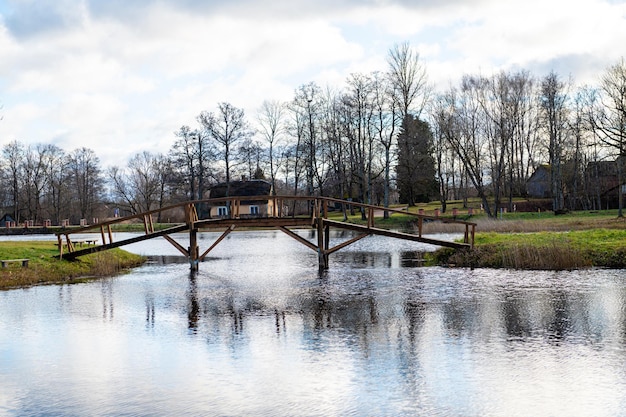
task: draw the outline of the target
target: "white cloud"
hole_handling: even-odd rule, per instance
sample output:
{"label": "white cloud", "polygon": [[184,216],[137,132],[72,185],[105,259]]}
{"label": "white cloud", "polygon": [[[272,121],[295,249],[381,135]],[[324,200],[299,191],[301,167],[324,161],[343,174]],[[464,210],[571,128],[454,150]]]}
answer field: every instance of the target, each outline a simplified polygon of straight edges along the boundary
{"label": "white cloud", "polygon": [[116,163],[143,149],[166,152],[174,131],[184,124],[192,125],[201,110],[214,110],[218,102],[227,101],[245,109],[250,119],[264,99],[289,100],[298,86],[311,81],[339,88],[350,73],[385,70],[387,51],[396,43],[408,41],[418,50],[432,80],[444,88],[465,73],[491,73],[500,69],[519,68],[544,71],[547,67],[570,68],[575,77],[582,73],[586,81],[620,57],[626,38],[626,6],[624,2],[541,0],[522,2],[486,0],[467,1],[381,2],[340,2],[336,4],[301,2],[266,3],[243,1],[203,4],[170,1],[133,3],[68,0],[50,5],[43,14],[34,2],[13,2],[0,21],[0,103],[4,103],[4,119],[0,124],[0,144],[16,139],[28,142],[55,142],[67,150],[89,143],[105,164]]}
{"label": "white cloud", "polygon": [[493,62],[495,67],[523,66],[527,63],[535,61],[547,61],[556,57],[574,54],[585,54],[598,49],[604,49],[603,45],[608,41],[615,47],[617,38],[626,41],[623,14],[615,13],[616,9],[623,9],[623,5],[610,6],[605,3],[592,0],[572,3],[566,0],[556,0],[548,2],[541,0],[533,0],[525,2],[498,2],[476,14],[477,22],[464,27],[455,34],[452,46],[460,55],[471,58],[472,66],[485,66]]}

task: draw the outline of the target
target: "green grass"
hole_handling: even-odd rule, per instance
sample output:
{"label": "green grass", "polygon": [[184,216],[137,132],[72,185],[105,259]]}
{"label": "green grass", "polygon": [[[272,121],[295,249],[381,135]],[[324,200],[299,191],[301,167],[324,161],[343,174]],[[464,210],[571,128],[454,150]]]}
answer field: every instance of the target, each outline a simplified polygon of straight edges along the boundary
{"label": "green grass", "polygon": [[71,282],[87,277],[98,277],[115,275],[126,269],[139,265],[144,262],[144,258],[119,249],[115,249],[84,256],[75,261],[60,260],[53,257],[59,253],[54,241],[6,241],[0,243],[0,259],[29,259],[29,265],[26,269],[17,263],[8,264],[8,267],[0,270],[0,288],[20,287],[44,283]]}
{"label": "green grass", "polygon": [[489,232],[476,234],[474,251],[460,251],[456,252],[446,249],[438,251],[434,256],[436,262],[454,264],[458,266],[527,269],[563,270],[590,267],[626,268],[626,229],[588,229],[562,232],[506,233]]}
{"label": "green grass", "polygon": [[626,230],[610,229],[592,229],[590,230],[580,230],[565,232],[547,232],[525,233],[497,233],[493,232],[483,233],[477,233],[475,243],[479,245],[484,244],[502,245],[513,244],[518,244],[541,245],[547,242],[562,243],[570,243],[584,249],[589,250],[599,246],[601,247],[617,249],[626,244]]}

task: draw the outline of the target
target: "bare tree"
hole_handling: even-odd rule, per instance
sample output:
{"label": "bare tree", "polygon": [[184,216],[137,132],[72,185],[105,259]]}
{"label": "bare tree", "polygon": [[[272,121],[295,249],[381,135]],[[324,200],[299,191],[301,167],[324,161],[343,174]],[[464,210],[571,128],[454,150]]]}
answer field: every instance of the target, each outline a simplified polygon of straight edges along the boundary
{"label": "bare tree", "polygon": [[210,165],[214,158],[213,151],[207,138],[206,133],[198,130],[191,130],[189,126],[183,126],[174,134],[177,138],[171,149],[171,156],[173,164],[173,169],[179,178],[178,182],[184,184],[187,190],[186,193],[188,199],[203,199],[205,191],[210,175]]}
{"label": "bare tree", "polygon": [[476,190],[481,199],[483,208],[489,217],[495,217],[495,211],[491,209],[488,201],[489,189],[488,182],[484,178],[489,157],[489,144],[484,133],[485,127],[485,120],[480,102],[482,94],[477,84],[472,77],[464,76],[460,92],[453,88],[447,93],[450,105],[448,110],[454,118],[455,128],[448,130],[446,139],[464,166],[465,174]]}
{"label": "bare tree", "polygon": [[47,170],[46,174],[48,178],[47,183],[48,188],[46,192],[48,204],[48,212],[54,224],[59,224],[61,219],[69,217],[70,205],[70,197],[71,195],[68,183],[68,158],[64,151],[60,148],[54,145],[50,145],[47,155],[48,162],[46,164]]}
{"label": "bare tree", "polygon": [[140,211],[136,204],[134,193],[131,187],[125,171],[118,166],[112,166],[107,169],[107,174],[113,196],[115,199],[116,204],[121,205],[123,209],[131,214],[138,214]]}
{"label": "bare tree", "polygon": [[394,87],[393,91],[397,94],[396,99],[399,104],[402,120],[410,113],[419,118],[430,96],[430,88],[427,84],[427,77],[426,70],[419,60],[419,54],[411,48],[408,42],[397,44],[389,51],[388,55],[389,77]]}
{"label": "bare tree", "polygon": [[[155,154],[145,151],[136,154],[130,159],[125,170],[118,167],[111,167],[108,171],[110,181],[114,193],[120,203],[124,204],[131,213],[135,214],[163,207],[165,202],[165,192],[168,181],[169,161],[161,154]],[[160,216],[156,221],[161,221]]]}
{"label": "bare tree", "polygon": [[570,208],[575,209],[579,208],[586,209],[590,209],[592,205],[591,202],[590,184],[587,184],[587,178],[585,169],[590,159],[590,151],[592,146],[590,133],[592,130],[587,118],[588,111],[587,107],[586,92],[584,88],[579,88],[575,95],[569,123],[569,132],[574,142],[574,151],[572,157],[572,162],[570,171],[571,185],[571,191],[568,199]]}
{"label": "bare tree", "polygon": [[599,162],[601,159],[602,148],[604,144],[599,138],[600,134],[596,124],[598,119],[599,105],[599,91],[595,86],[586,85],[580,88],[578,97],[582,102],[581,106],[584,112],[584,120],[590,135],[589,142],[590,161],[585,170],[585,193],[586,197],[590,202],[593,209],[601,210],[602,206],[602,185],[600,179],[600,171]]}
{"label": "bare tree", "polygon": [[[298,100],[294,99],[288,106],[291,117],[288,119],[287,128],[289,135],[292,139],[290,144],[285,151],[286,156],[285,173],[285,182],[289,184],[289,172],[293,172],[293,194],[298,195],[300,188],[300,183],[306,164],[306,145],[305,141],[306,121],[306,116],[300,105]],[[292,208],[292,213],[295,211]]]}
{"label": "bare tree", "polygon": [[302,129],[298,129],[298,134],[301,135],[301,151],[300,155],[304,156],[304,160],[306,167],[306,183],[308,195],[314,195],[316,187],[315,184],[317,178],[318,190],[321,186],[318,159],[321,152],[319,137],[319,116],[321,108],[321,89],[314,83],[309,83],[298,87],[292,104],[292,108],[297,114],[298,121],[301,125]]}
{"label": "bare tree", "polygon": [[43,196],[44,190],[47,185],[47,168],[46,163],[48,162],[46,157],[49,147],[42,144],[38,144],[33,148],[29,146],[25,151],[24,156],[24,191],[22,195],[23,203],[28,219],[37,223],[41,221]]}
{"label": "bare tree", "polygon": [[[347,137],[350,152],[351,174],[357,190],[357,197],[361,202],[371,203],[372,191],[372,181],[374,176],[373,167],[375,138],[373,96],[373,85],[372,80],[369,76],[362,74],[353,74],[347,79],[348,89],[343,97],[345,133]],[[365,211],[361,209],[362,218],[365,219]]]}
{"label": "bare tree", "polygon": [[618,187],[618,216],[623,218],[623,190],[626,155],[626,62],[623,57],[619,62],[609,67],[605,72],[601,79],[600,89],[601,89],[600,101],[601,105],[594,113],[591,119],[593,126],[598,134],[600,140],[607,146],[613,150],[617,157]]}
{"label": "bare tree", "polygon": [[77,211],[73,211],[74,220],[92,218],[95,212],[97,205],[101,200],[101,195],[104,183],[100,166],[100,161],[93,150],[83,147],[74,150],[69,156],[68,165],[70,176],[71,189],[73,193],[73,197],[76,202]]}
{"label": "bare tree", "polygon": [[[350,182],[349,153],[344,123],[344,107],[342,101],[342,97],[334,91],[328,90],[326,99],[324,101],[325,106],[321,114],[321,129],[324,133],[324,136],[327,143],[330,166],[330,174],[329,185],[335,194],[341,198],[346,198],[349,194]],[[345,221],[347,218],[347,207],[342,204],[342,210]]]}
{"label": "bare tree", "polygon": [[537,127],[538,122],[536,101],[535,80],[527,71],[520,71],[509,75],[508,80],[510,87],[510,100],[511,132],[512,136],[508,156],[508,179],[509,209],[513,208],[512,197],[526,194],[526,183],[536,165],[539,154],[539,133]]}
{"label": "bare tree", "polygon": [[518,129],[519,96],[515,90],[515,75],[503,72],[490,78],[478,78],[482,91],[480,98],[485,117],[485,132],[489,145],[489,168],[493,190],[495,211],[501,207],[501,200],[506,191],[507,170],[509,174],[509,209],[512,210],[512,194],[513,180],[512,176],[514,160],[514,143],[515,133]]}
{"label": "bare tree", "polygon": [[230,191],[231,174],[233,166],[237,161],[237,156],[238,146],[241,142],[250,137],[252,133],[246,121],[243,109],[236,108],[229,103],[222,102],[218,104],[218,110],[217,114],[210,112],[203,112],[197,117],[207,135],[209,140],[213,141],[216,151],[216,156],[220,163],[224,164],[225,179],[227,186],[227,196]]}
{"label": "bare tree", "polygon": [[157,157],[149,152],[145,151],[133,156],[128,163],[128,177],[131,189],[134,190],[136,207],[139,212],[149,211],[157,207],[160,193],[160,177],[157,162]]}
{"label": "bare tree", "polygon": [[556,73],[552,72],[541,81],[540,105],[542,112],[543,128],[547,131],[549,139],[549,144],[548,148],[550,160],[551,183],[553,206],[555,213],[564,208],[564,202],[562,164],[567,124],[567,100],[566,85],[561,81]]}
{"label": "bare tree", "polygon": [[[382,148],[383,152],[383,170],[384,174],[383,185],[383,203],[385,207],[389,207],[390,201],[391,175],[391,168],[392,164],[395,159],[395,152],[394,140],[396,133],[396,128],[400,119],[398,103],[395,97],[394,88],[388,77],[385,76],[375,71],[372,78],[373,82],[373,127],[376,137]],[[384,215],[385,219],[389,217],[389,212],[385,211]]]}
{"label": "bare tree", "polygon": [[265,160],[265,149],[260,146],[260,144],[251,137],[249,137],[240,142],[238,152],[238,157],[243,166],[241,170],[242,176],[251,179],[265,179],[265,174],[262,165],[263,160]]}
{"label": "bare tree", "polygon": [[3,155],[6,161],[7,167],[8,182],[11,196],[14,220],[18,223],[21,221],[21,208],[20,204],[21,184],[22,173],[23,167],[22,163],[24,158],[24,152],[25,152],[23,144],[17,141],[13,141],[3,146]]}
{"label": "bare tree", "polygon": [[443,213],[446,212],[449,195],[450,187],[454,187],[455,182],[454,175],[454,159],[448,138],[459,135],[454,131],[455,127],[454,102],[450,100],[452,96],[442,94],[434,101],[430,112],[432,121],[431,125],[433,130],[434,151],[436,163],[437,178],[439,187],[439,198]]}
{"label": "bare tree", "polygon": [[262,136],[268,147],[268,156],[270,181],[272,186],[272,192],[276,194],[276,177],[280,164],[278,163],[280,154],[276,155],[276,148],[283,143],[286,128],[285,123],[286,112],[284,104],[278,101],[264,101],[259,112],[258,121]]}

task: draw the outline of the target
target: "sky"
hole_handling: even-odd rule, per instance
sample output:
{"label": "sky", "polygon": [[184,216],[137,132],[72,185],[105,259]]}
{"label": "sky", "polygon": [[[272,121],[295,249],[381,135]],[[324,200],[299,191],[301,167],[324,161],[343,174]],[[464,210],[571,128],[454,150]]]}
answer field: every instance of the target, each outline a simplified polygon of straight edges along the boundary
{"label": "sky", "polygon": [[68,152],[80,147],[93,148],[103,166],[124,166],[136,152],[167,153],[175,139],[174,132],[184,125],[197,127],[196,117],[203,111],[215,111],[220,101],[244,109],[248,119],[253,124],[263,100],[290,100],[299,86],[310,82],[341,89],[350,74],[387,70],[387,54],[394,45],[408,42],[418,54],[432,84],[440,91],[458,83],[463,74],[491,75],[501,71],[527,70],[539,78],[555,70],[564,80],[571,76],[576,83],[596,84],[603,71],[626,55],[626,0],[242,0],[0,0],[0,147],[16,139],[27,145],[54,144]]}

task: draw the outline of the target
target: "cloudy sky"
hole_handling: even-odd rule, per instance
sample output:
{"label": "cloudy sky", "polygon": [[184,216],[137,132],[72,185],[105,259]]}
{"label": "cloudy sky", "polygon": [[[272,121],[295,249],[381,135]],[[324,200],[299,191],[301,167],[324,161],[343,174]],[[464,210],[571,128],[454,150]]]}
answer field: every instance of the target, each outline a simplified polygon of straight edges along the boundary
{"label": "cloudy sky", "polygon": [[222,100],[245,109],[248,117],[253,120],[263,99],[289,100],[297,87],[308,82],[341,87],[349,73],[385,70],[387,52],[394,44],[408,42],[418,51],[433,84],[440,89],[457,82],[462,74],[477,73],[489,75],[501,70],[527,69],[539,77],[553,70],[580,83],[595,83],[604,69],[626,55],[626,0],[266,0],[130,0],[0,0],[0,146],[16,139],[26,144],[53,143],[67,151],[84,146],[94,149],[104,165],[124,165],[130,156],[144,150],[166,153],[175,139],[173,133],[183,125],[196,126],[195,117],[203,110],[213,111]]}

